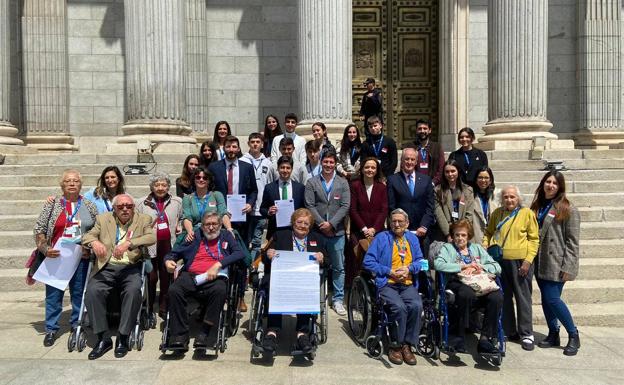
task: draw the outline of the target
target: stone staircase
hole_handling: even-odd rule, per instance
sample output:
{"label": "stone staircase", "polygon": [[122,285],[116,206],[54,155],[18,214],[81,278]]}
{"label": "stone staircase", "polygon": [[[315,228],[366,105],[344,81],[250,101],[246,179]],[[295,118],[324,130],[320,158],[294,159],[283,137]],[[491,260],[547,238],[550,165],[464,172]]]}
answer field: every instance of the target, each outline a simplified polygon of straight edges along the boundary
{"label": "stone staircase", "polygon": [[[544,159],[564,161],[567,168],[565,172],[569,198],[580,209],[582,218],[580,275],[577,280],[566,284],[564,294],[578,325],[624,326],[624,207],[624,150],[565,150],[567,151],[545,151]],[[79,169],[83,178],[83,193],[94,185],[103,167],[112,164],[120,166],[136,162],[136,157],[131,155],[40,154],[36,155],[7,155],[4,164],[0,166],[0,290],[16,292],[28,290],[43,290],[43,285],[27,286],[24,282],[25,270],[23,266],[34,245],[32,229],[46,196],[59,193],[58,183],[62,171],[69,167]],[[510,183],[518,184],[526,202],[530,202],[539,181],[544,174],[542,161],[527,160],[527,151],[497,151],[488,153],[498,188]],[[175,179],[180,173],[185,154],[155,154],[155,170],[167,172]],[[144,175],[126,176],[127,191],[137,198],[148,193],[148,177]],[[534,316],[537,322],[544,322],[539,300],[539,289],[534,285]]]}

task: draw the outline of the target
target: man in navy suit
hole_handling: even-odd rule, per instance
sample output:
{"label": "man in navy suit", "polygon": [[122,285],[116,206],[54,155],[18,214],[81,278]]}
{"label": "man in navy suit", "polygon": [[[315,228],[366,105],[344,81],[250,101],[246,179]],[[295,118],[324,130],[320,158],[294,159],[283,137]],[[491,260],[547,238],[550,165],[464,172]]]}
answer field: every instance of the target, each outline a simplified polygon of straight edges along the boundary
{"label": "man in navy suit", "polygon": [[434,224],[434,197],[432,180],[429,176],[416,172],[417,152],[415,148],[411,147],[407,147],[403,151],[401,158],[401,170],[391,176],[387,179],[388,201],[388,208],[390,212],[398,208],[400,208],[407,212],[409,217],[409,225],[408,230],[417,235],[421,243],[424,255],[428,255],[428,235]]}
{"label": "man in navy suit", "polygon": [[305,186],[302,184],[291,179],[292,172],[294,163],[292,158],[287,156],[281,156],[277,162],[278,171],[279,175],[279,179],[266,185],[264,189],[262,201],[260,207],[260,213],[263,217],[268,218],[267,239],[271,238],[275,231],[289,228],[291,226],[278,228],[276,224],[276,214],[278,210],[275,204],[275,200],[281,200],[292,199],[293,201],[295,210],[305,207]]}
{"label": "man in navy suit", "polygon": [[249,222],[258,192],[253,166],[238,159],[240,154],[240,146],[238,138],[234,136],[226,136],[224,147],[226,155],[225,159],[211,163],[208,170],[213,174],[214,180],[215,190],[220,192],[225,196],[235,194],[242,194],[246,195],[246,204],[243,210],[247,215],[246,222],[242,222],[234,223],[233,226],[240,234],[245,244],[249,245],[250,241],[247,222]]}

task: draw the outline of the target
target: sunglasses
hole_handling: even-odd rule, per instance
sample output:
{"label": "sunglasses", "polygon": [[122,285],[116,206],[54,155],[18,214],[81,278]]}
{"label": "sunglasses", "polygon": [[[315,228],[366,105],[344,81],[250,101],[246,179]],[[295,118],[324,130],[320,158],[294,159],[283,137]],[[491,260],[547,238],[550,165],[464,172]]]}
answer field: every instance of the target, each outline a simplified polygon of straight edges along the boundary
{"label": "sunglasses", "polygon": [[206,176],[196,175],[195,178],[195,180],[203,180],[207,181],[208,179],[208,177]]}
{"label": "sunglasses", "polygon": [[116,205],[116,208],[119,209],[133,209],[135,205],[133,204],[127,203],[129,204],[120,204]]}

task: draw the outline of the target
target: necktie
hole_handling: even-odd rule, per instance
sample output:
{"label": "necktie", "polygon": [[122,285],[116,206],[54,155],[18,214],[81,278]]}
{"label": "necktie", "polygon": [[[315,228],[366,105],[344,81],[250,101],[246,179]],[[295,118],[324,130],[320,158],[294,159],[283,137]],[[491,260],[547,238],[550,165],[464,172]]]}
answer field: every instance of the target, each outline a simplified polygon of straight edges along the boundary
{"label": "necktie", "polygon": [[233,173],[233,163],[229,165],[227,176],[227,194],[229,195],[233,194],[233,178],[234,180]]}
{"label": "necktie", "polygon": [[287,200],[288,198],[287,185],[288,184],[284,182],[282,185],[281,194],[282,201],[283,200]]}
{"label": "necktie", "polygon": [[410,174],[408,177],[408,185],[410,192],[410,193],[413,197],[414,193],[414,184],[413,175]]}

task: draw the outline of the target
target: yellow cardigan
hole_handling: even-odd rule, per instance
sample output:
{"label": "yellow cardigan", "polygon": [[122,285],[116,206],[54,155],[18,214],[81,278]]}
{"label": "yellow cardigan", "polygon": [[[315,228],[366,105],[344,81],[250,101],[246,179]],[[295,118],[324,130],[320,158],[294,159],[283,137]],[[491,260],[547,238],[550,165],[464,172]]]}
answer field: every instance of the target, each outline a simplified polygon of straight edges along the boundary
{"label": "yellow cardigan", "polygon": [[516,260],[521,259],[531,263],[537,254],[539,247],[539,228],[535,213],[530,209],[525,207],[520,209],[515,218],[509,219],[502,227],[500,231],[500,236],[498,240],[494,239],[497,224],[511,213],[502,207],[498,207],[491,215],[490,220],[486,229],[483,244],[485,248],[497,244],[500,246],[508,233],[509,232],[503,248],[503,259]]}

